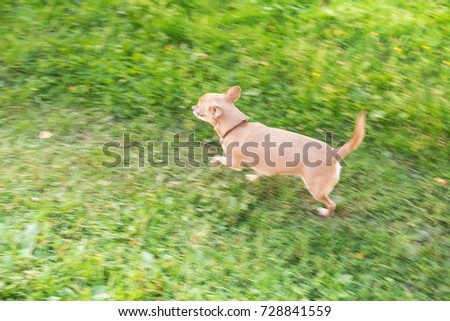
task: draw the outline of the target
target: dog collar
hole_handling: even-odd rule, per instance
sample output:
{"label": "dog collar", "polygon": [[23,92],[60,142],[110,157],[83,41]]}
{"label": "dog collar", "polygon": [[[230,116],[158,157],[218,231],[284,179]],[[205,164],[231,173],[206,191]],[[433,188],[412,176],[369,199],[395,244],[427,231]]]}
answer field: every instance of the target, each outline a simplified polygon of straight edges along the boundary
{"label": "dog collar", "polygon": [[237,128],[242,125],[248,121],[248,119],[246,119],[242,121],[230,129],[221,137],[219,142],[221,143],[219,144],[222,144],[227,135]]}

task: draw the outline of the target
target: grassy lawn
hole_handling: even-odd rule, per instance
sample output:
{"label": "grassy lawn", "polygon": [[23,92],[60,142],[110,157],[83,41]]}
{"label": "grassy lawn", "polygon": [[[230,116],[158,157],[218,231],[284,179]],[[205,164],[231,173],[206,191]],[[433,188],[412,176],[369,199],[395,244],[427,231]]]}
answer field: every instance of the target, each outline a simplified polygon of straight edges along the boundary
{"label": "grassy lawn", "polygon": [[[326,6],[317,1],[199,1],[96,0],[51,1],[1,1],[0,10],[0,300],[450,300],[449,190],[449,140],[450,11],[446,0],[331,1]],[[340,183],[332,195],[338,205],[335,217],[326,220],[312,214],[317,205],[298,178],[270,177],[249,184],[243,174],[226,168],[137,166],[136,149],[130,167],[105,168],[101,162],[112,160],[101,152],[104,142],[121,140],[125,132],[134,141],[155,142],[157,155],[164,153],[158,143],[173,140],[174,134],[194,134],[203,143],[219,140],[210,126],[195,119],[190,108],[204,92],[222,92],[232,85],[240,85],[244,93],[236,105],[253,120],[324,140],[326,131],[333,131],[335,142],[349,140],[358,111],[365,109],[369,114],[365,144],[347,158]],[[48,139],[38,138],[43,130],[54,134]]]}

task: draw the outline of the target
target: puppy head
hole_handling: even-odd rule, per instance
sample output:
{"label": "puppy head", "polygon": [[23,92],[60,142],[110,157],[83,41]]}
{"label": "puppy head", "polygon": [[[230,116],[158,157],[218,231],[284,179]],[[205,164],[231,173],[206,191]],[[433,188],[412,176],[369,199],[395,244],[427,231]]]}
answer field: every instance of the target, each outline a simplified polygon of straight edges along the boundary
{"label": "puppy head", "polygon": [[220,117],[222,117],[224,113],[226,113],[233,109],[237,109],[234,107],[234,103],[240,96],[241,90],[239,86],[234,86],[227,90],[224,94],[220,94],[212,93],[206,94],[201,97],[197,105],[192,107],[193,112],[196,117],[201,120],[209,123],[215,125]]}

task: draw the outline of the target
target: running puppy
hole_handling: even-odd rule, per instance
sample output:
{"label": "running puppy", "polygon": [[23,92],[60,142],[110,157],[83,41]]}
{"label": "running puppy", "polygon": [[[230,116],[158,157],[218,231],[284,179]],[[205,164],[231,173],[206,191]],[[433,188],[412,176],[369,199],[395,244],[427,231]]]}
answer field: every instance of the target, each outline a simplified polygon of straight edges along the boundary
{"label": "running puppy", "polygon": [[197,105],[192,107],[193,112],[196,117],[211,124],[216,132],[220,137],[220,141],[226,156],[215,156],[212,161],[240,170],[243,164],[253,169],[256,174],[246,175],[247,179],[252,181],[262,176],[267,176],[284,174],[298,176],[302,178],[307,188],[315,199],[324,203],[327,208],[318,208],[317,213],[321,216],[332,216],[337,206],[328,196],[338,182],[341,168],[339,161],[359,147],[365,135],[366,112],[359,112],[352,138],[341,147],[335,149],[323,142],[306,136],[280,129],[268,127],[260,123],[248,122],[248,117],[236,108],[234,104],[240,96],[241,90],[239,86],[233,86],[223,94],[209,93],[202,96]]}

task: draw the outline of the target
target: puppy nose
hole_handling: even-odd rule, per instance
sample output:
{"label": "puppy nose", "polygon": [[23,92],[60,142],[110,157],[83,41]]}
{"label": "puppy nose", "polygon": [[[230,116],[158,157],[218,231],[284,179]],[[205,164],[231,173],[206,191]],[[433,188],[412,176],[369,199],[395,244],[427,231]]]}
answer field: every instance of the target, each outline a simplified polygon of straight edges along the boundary
{"label": "puppy nose", "polygon": [[196,110],[194,109],[198,106],[192,106],[192,110]]}

